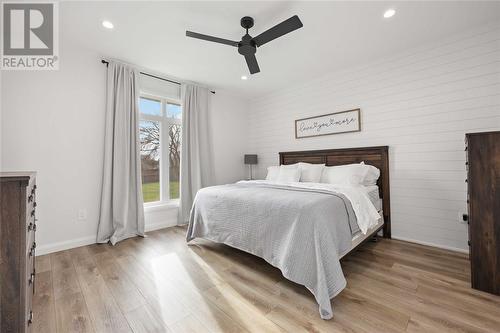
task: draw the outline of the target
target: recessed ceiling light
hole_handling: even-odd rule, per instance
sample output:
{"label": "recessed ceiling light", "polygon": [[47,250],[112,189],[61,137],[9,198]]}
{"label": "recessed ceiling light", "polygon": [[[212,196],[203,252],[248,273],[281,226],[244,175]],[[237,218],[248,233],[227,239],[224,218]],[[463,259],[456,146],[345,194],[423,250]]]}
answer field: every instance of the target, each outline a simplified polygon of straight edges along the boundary
{"label": "recessed ceiling light", "polygon": [[102,26],[105,28],[109,29],[113,29],[114,27],[113,23],[109,21],[105,20],[103,21],[102,22]]}
{"label": "recessed ceiling light", "polygon": [[393,9],[389,9],[385,11],[383,15],[385,19],[386,18],[389,18],[395,15],[396,11]]}
{"label": "recessed ceiling light", "polygon": [[241,75],[241,80],[246,80],[249,78],[245,75],[243,75],[242,77]]}

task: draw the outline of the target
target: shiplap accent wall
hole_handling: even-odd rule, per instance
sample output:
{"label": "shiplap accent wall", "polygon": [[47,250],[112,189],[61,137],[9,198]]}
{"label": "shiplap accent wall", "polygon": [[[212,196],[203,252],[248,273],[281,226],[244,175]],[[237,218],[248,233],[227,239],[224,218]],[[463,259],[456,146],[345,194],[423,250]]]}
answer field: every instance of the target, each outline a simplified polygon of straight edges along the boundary
{"label": "shiplap accent wall", "polygon": [[[466,199],[464,139],[465,133],[500,129],[500,26],[495,23],[458,35],[452,36],[445,40],[349,70],[327,74],[312,81],[296,85],[260,98],[250,106],[248,150],[259,154],[258,177],[265,177],[265,167],[278,164],[278,151],[321,149],[386,145],[390,146],[390,172],[393,237],[463,251],[467,249],[467,225],[459,223],[459,212],[466,212]],[[361,107],[362,131],[314,138],[294,139],[294,119]]]}

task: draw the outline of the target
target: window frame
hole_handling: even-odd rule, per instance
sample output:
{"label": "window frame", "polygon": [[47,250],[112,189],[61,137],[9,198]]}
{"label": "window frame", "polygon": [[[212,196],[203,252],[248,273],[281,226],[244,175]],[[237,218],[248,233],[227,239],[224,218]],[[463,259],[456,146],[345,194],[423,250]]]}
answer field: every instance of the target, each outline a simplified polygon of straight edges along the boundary
{"label": "window frame", "polygon": [[[179,201],[179,198],[172,199],[170,198],[169,147],[169,127],[174,124],[182,126],[182,106],[181,101],[173,98],[165,97],[143,92],[139,93],[139,100],[142,98],[152,100],[161,103],[161,115],[152,115],[142,113],[138,105],[139,120],[151,121],[155,121],[159,122],[160,128],[160,201],[144,202],[144,207],[149,208],[159,206],[178,205]],[[181,119],[173,118],[167,116],[167,108],[168,104],[174,104],[181,107]],[[142,190],[142,177],[141,179],[141,192]],[[166,144],[167,149],[164,148]]]}

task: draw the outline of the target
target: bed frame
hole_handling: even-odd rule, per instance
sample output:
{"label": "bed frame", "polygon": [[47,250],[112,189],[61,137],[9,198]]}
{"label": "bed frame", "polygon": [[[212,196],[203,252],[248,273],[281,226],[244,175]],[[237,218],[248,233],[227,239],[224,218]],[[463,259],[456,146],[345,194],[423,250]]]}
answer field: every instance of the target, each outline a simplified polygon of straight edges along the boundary
{"label": "bed frame", "polygon": [[[384,223],[382,229],[384,238],[391,238],[390,201],[389,173],[388,146],[378,146],[374,147],[347,148],[337,149],[319,150],[305,151],[279,152],[280,165],[293,164],[299,162],[313,163],[317,164],[324,163],[328,166],[332,166],[339,165],[364,162],[366,164],[372,165],[376,167],[380,170],[380,177],[377,183],[379,190],[380,197],[382,200]],[[374,231],[374,235],[381,229]]]}

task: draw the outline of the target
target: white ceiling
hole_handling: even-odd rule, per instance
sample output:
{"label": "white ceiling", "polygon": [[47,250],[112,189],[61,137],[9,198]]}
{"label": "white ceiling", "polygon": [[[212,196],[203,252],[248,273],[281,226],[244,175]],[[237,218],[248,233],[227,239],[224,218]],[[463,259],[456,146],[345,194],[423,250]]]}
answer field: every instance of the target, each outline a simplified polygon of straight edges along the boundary
{"label": "white ceiling", "polygon": [[[207,1],[197,2],[62,2],[60,8],[60,30],[63,40],[70,39],[106,56],[120,59],[171,76],[202,83],[214,88],[228,90],[248,97],[268,93],[300,80],[307,80],[327,72],[365,63],[434,41],[451,34],[495,20],[500,22],[500,2],[346,2],[292,2],[288,1],[220,2]],[[245,32],[239,24],[240,18],[247,15],[255,18],[255,26],[249,33],[254,36],[295,14],[299,15],[305,27],[271,42],[258,49],[257,54],[261,72],[250,76],[243,58],[234,47],[212,43],[185,37],[185,29],[238,41]],[[383,19],[382,14],[388,8],[395,8],[397,12],[392,19]],[[115,29],[111,31],[104,29],[100,24],[104,18],[114,23]],[[240,80],[241,75],[249,75],[249,81]]]}

